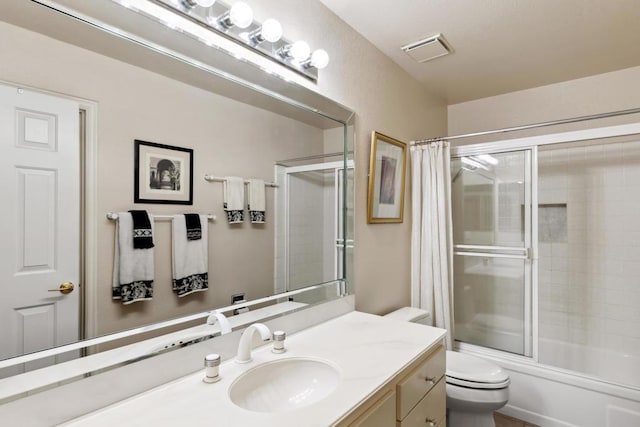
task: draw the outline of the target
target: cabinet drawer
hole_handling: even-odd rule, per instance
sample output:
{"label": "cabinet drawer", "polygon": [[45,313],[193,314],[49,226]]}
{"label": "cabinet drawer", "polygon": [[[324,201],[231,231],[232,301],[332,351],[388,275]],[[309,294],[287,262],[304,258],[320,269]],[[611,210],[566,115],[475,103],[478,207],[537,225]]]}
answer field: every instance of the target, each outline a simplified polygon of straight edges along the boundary
{"label": "cabinet drawer", "polygon": [[446,381],[442,378],[431,390],[402,421],[397,423],[397,427],[412,427],[416,426],[425,427],[445,427],[446,411]]}
{"label": "cabinet drawer", "polygon": [[445,371],[445,351],[442,345],[427,360],[413,371],[397,385],[397,411],[396,415],[398,420],[403,420],[411,410],[434,386],[444,375]]}

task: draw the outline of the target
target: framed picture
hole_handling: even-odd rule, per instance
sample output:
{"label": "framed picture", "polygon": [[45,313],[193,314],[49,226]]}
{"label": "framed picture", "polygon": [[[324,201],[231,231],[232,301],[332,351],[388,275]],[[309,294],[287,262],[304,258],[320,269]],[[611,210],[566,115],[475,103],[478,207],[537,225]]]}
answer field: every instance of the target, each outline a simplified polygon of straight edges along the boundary
{"label": "framed picture", "polygon": [[403,223],[404,192],[406,159],[406,144],[397,140],[374,131],[372,135],[368,192],[368,223]]}
{"label": "framed picture", "polygon": [[134,181],[134,203],[183,204],[189,205],[193,204],[193,150],[191,149],[159,144],[135,139],[135,153],[134,166],[135,170]]}

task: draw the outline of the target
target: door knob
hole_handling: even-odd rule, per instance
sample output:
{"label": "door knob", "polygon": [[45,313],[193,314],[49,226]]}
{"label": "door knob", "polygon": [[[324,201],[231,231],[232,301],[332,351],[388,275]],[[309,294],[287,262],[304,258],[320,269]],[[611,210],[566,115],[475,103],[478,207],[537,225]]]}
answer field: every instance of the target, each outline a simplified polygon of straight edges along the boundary
{"label": "door knob", "polygon": [[50,289],[47,291],[52,292],[59,292],[63,294],[67,294],[73,292],[74,288],[74,287],[73,283],[69,282],[64,282],[60,284],[59,288],[55,289]]}

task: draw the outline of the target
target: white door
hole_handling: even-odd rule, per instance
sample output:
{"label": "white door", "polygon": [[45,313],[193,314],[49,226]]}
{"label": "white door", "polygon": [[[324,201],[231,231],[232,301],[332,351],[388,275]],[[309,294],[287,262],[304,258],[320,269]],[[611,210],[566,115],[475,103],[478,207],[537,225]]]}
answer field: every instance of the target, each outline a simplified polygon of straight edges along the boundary
{"label": "white door", "polygon": [[[3,189],[0,195],[2,214],[0,222],[0,345],[0,360],[76,341],[79,337],[79,223],[80,219],[79,188],[80,168],[79,105],[73,101],[0,84],[0,180]],[[54,359],[28,363],[9,372],[1,372],[0,377],[42,367],[74,356],[68,354]],[[64,282],[71,282],[75,288],[70,294],[56,291]]]}

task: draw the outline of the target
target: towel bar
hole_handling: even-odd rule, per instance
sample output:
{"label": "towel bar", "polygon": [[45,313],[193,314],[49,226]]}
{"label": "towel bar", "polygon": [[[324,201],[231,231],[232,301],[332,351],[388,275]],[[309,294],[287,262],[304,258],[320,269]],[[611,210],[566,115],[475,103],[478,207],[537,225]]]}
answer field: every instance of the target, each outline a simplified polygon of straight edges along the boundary
{"label": "towel bar", "polygon": [[[217,176],[210,175],[206,174],[204,178],[206,181],[213,182],[224,182],[226,178]],[[264,181],[266,182],[264,183],[266,187],[272,187],[277,188],[278,186],[279,185],[273,182],[268,182]],[[249,182],[248,180],[244,180],[245,185],[246,184],[250,183]]]}
{"label": "towel bar", "polygon": [[[154,220],[166,221],[171,220],[173,219],[173,215],[153,215]],[[110,220],[117,220],[118,218],[118,213],[113,212],[109,212],[106,214],[106,218]],[[217,215],[207,214],[207,217],[209,221],[216,221],[217,219]]]}

